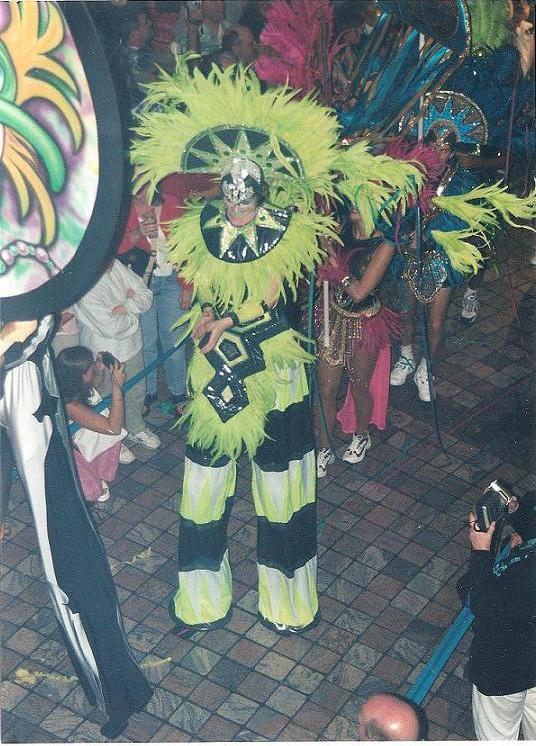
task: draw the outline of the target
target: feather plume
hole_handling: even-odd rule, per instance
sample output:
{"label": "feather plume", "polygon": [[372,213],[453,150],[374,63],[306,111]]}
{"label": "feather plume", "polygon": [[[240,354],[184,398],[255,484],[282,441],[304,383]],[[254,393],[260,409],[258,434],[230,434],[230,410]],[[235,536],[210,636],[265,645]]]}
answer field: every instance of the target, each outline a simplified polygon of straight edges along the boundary
{"label": "feather plume", "polygon": [[[389,141],[385,151],[386,155],[398,160],[403,160],[413,164],[423,172],[425,179],[422,187],[419,191],[418,199],[419,205],[424,214],[428,214],[432,208],[432,199],[436,194],[436,188],[444,168],[440,160],[437,148],[422,141],[412,142],[400,137]],[[410,199],[409,206],[415,205]]]}
{"label": "feather plume", "polygon": [[333,30],[333,4],[328,0],[273,0],[266,12],[266,24],[261,34],[260,39],[263,45],[270,48],[270,53],[260,54],[255,66],[258,77],[267,82],[290,86],[306,93],[322,87],[322,73],[319,50],[323,42],[324,30],[328,46],[328,64],[330,75],[334,55],[339,48],[332,42]]}
{"label": "feather plume", "polygon": [[474,230],[468,229],[449,231],[431,230],[432,237],[446,252],[453,269],[464,274],[476,274],[483,261],[483,257],[480,249],[470,242],[475,238]]}
{"label": "feather plume", "polygon": [[380,216],[389,222],[392,214],[398,210],[403,212],[411,199],[415,199],[424,182],[424,174],[414,163],[394,159],[386,155],[374,155],[367,150],[367,141],[360,141],[345,149],[340,150],[336,166],[341,175],[341,179],[337,185],[338,191],[353,203],[360,212],[367,235],[371,235]]}
{"label": "feather plume", "polygon": [[447,211],[465,221],[474,232],[484,233],[488,230],[497,226],[500,219],[515,227],[522,227],[533,230],[530,226],[517,223],[514,218],[525,221],[533,220],[536,216],[536,188],[527,197],[519,197],[507,191],[507,187],[498,182],[491,185],[481,185],[462,195],[442,196],[435,197],[433,201],[439,208]]}

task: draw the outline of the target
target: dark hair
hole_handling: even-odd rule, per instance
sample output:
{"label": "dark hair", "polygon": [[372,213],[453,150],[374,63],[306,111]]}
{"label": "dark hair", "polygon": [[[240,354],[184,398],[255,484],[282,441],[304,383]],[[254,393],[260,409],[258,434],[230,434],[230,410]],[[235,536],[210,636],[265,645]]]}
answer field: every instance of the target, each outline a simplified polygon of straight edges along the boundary
{"label": "dark hair", "polygon": [[123,44],[127,44],[131,33],[138,28],[140,15],[144,15],[149,16],[148,10],[145,2],[138,2],[129,2],[127,6],[121,9],[121,14],[119,17],[119,37]]}
{"label": "dark hair", "polygon": [[354,248],[356,243],[356,238],[354,235],[354,227],[350,216],[353,206],[346,198],[337,208],[337,219],[341,226],[339,235],[343,243],[342,250],[348,251]]}
{"label": "dark hair", "polygon": [[355,242],[355,237],[353,233],[353,226],[349,216],[349,212],[348,212],[342,216],[340,234],[339,234],[342,241],[344,250],[352,249]]}
{"label": "dark hair", "polygon": [[339,36],[342,32],[360,25],[364,25],[365,21],[365,17],[362,10],[355,0],[346,0],[342,4],[336,7],[334,15],[334,32],[336,36]]}
{"label": "dark hair", "polygon": [[94,361],[93,355],[89,349],[83,346],[75,346],[63,349],[59,354],[56,360],[56,374],[58,387],[62,396],[66,402],[76,401],[85,404],[89,404],[92,387],[83,381],[83,374],[87,372],[89,368]]}
{"label": "dark hair", "polygon": [[519,506],[516,511],[508,516],[508,519],[515,531],[520,535],[524,542],[536,538],[536,491],[532,491],[525,494],[519,501]]}
{"label": "dark hair", "polygon": [[454,149],[459,140],[458,135],[453,131],[449,132],[446,136],[440,136],[435,129],[431,128],[425,136],[424,141],[427,144],[435,144],[442,137],[443,143],[448,145]]}
{"label": "dark hair", "polygon": [[212,72],[213,65],[216,65],[220,69],[222,69],[220,58],[222,53],[222,49],[218,49],[204,55],[200,59],[194,60],[190,63],[193,69],[198,68],[202,75],[206,77]]}
{"label": "dark hair", "polygon": [[240,43],[240,34],[232,27],[227,29],[223,35],[221,43],[221,51],[229,54],[233,54],[233,47]]}

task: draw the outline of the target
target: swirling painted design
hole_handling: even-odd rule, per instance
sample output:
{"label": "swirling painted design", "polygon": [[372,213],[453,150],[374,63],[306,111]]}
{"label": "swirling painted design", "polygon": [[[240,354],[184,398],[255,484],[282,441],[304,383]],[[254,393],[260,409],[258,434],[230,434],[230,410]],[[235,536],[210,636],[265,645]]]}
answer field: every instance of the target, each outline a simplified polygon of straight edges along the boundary
{"label": "swirling painted design", "polygon": [[47,281],[51,275],[47,267],[60,271],[69,263],[79,245],[92,212],[98,183],[97,135],[94,110],[86,79],[73,39],[55,3],[29,1],[0,3],[0,170],[2,174],[0,228],[3,249],[17,241],[41,247],[48,257],[46,262],[37,261],[35,252],[20,256],[0,274],[0,297],[11,297],[33,290]]}

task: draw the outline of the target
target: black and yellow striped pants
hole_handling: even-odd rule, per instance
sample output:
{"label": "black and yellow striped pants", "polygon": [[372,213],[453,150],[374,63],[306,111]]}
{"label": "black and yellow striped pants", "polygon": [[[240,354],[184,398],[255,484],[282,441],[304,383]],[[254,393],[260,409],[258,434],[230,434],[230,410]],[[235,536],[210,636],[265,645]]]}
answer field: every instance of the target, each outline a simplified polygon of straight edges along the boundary
{"label": "black and yellow striped pants", "polygon": [[[304,366],[299,364],[274,384],[282,389],[276,397],[276,407],[268,415],[265,427],[266,437],[252,460],[252,489],[257,517],[257,560],[259,580],[259,614],[272,624],[305,627],[312,623],[318,611],[316,584],[317,560],[316,521],[316,478],[314,444]],[[229,614],[232,598],[232,580],[227,539],[227,527],[235,491],[236,462],[224,456],[213,464],[211,453],[188,444],[185,462],[184,486],[180,511],[181,521],[179,545],[179,587],[172,601],[171,612],[175,620],[193,626],[221,621]]]}

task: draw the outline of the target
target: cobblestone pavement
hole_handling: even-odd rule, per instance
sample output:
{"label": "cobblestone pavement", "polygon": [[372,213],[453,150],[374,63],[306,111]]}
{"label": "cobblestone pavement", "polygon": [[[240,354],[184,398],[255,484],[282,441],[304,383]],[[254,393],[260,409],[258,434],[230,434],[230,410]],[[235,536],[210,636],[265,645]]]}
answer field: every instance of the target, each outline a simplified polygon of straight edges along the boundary
{"label": "cobblestone pavement", "polygon": [[[177,513],[183,469],[184,434],[169,430],[171,419],[155,411],[151,420],[163,439],[157,454],[134,446],[138,461],[121,467],[108,504],[94,508],[95,519],[108,552],[130,641],[156,690],[146,712],[135,716],[119,740],[131,742],[356,740],[356,713],[363,697],[377,690],[407,691],[460,609],[455,585],[468,563],[465,515],[482,488],[496,476],[511,481],[521,491],[536,485],[536,477],[528,472],[535,445],[522,406],[530,369],[514,322],[514,304],[535,281],[536,271],[526,262],[531,248],[509,238],[516,257],[502,264],[501,275],[491,272],[480,293],[482,304],[477,324],[467,330],[459,323],[460,296],[453,304],[448,318],[446,352],[436,372],[439,414],[446,456],[435,441],[429,406],[419,402],[413,382],[393,390],[388,430],[373,433],[373,447],[363,463],[353,467],[339,460],[319,484],[319,585],[322,622],[305,635],[284,639],[262,627],[256,619],[255,517],[249,490],[249,466],[244,462],[239,471],[237,498],[229,527],[231,560],[234,571],[234,615],[225,628],[183,639],[174,635],[165,605],[176,581]],[[2,740],[8,743],[101,741],[102,713],[88,706],[62,644],[48,598],[27,500],[16,482],[7,523],[9,534],[3,541],[2,588],[3,647],[2,668]],[[470,686],[464,676],[470,632],[450,659],[424,703],[429,718],[431,739],[473,739],[470,709]]]}

